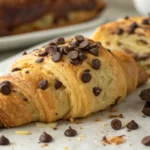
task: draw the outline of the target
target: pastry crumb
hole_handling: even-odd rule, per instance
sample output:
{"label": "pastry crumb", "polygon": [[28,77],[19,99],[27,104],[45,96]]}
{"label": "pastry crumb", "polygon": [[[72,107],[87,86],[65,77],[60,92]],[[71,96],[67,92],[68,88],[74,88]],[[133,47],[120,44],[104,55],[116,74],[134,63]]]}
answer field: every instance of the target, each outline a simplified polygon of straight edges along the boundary
{"label": "pastry crumb", "polygon": [[109,114],[108,118],[124,118],[123,114],[119,114],[113,115],[114,114]]}
{"label": "pastry crumb", "polygon": [[76,119],[70,118],[70,122],[72,123],[76,123],[77,124],[81,123],[81,120],[80,119]]}
{"label": "pastry crumb", "polygon": [[81,141],[84,137],[84,135],[79,135],[77,138],[78,141]]}
{"label": "pastry crumb", "polygon": [[42,148],[48,146],[48,144],[44,143],[46,144],[42,144],[41,146]]}
{"label": "pastry crumb", "polygon": [[32,134],[28,131],[15,131],[15,134],[22,135],[27,135]]}
{"label": "pastry crumb", "polygon": [[98,122],[102,119],[99,118],[96,118],[95,121]]}
{"label": "pastry crumb", "polygon": [[65,146],[63,150],[69,150],[67,146]]}

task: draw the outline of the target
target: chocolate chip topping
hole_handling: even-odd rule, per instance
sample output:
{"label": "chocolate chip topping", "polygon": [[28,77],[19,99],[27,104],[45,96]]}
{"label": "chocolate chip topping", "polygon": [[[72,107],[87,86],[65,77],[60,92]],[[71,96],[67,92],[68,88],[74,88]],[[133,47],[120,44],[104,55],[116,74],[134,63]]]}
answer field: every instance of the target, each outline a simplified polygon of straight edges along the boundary
{"label": "chocolate chip topping", "polygon": [[58,62],[61,58],[61,54],[58,52],[56,52],[53,56],[52,54],[52,59],[54,62]]}
{"label": "chocolate chip topping", "polygon": [[72,59],[77,59],[79,54],[77,50],[76,52],[74,49],[74,51],[70,51],[68,54],[69,58]]}
{"label": "chocolate chip topping", "polygon": [[86,72],[84,71],[81,76],[81,80],[85,83],[90,82],[91,78],[91,76],[89,72]]}
{"label": "chocolate chip topping", "polygon": [[65,136],[69,137],[73,137],[77,135],[77,131],[73,129],[69,126],[69,130],[68,128],[64,133]]}
{"label": "chocolate chip topping", "polygon": [[114,32],[118,35],[119,35],[123,34],[124,30],[120,28],[116,28],[118,29]]}
{"label": "chocolate chip topping", "polygon": [[48,54],[48,52],[46,51],[42,51],[40,52],[39,52],[38,56],[47,56]]}
{"label": "chocolate chip topping", "polygon": [[10,143],[8,139],[4,136],[2,135],[0,138],[0,145],[9,145]]}
{"label": "chocolate chip topping", "polygon": [[11,91],[10,86],[6,84],[0,84],[0,92],[5,95],[9,95]]}
{"label": "chocolate chip topping", "polygon": [[96,46],[96,48],[93,48],[88,51],[93,55],[96,56],[100,55],[99,54],[99,50]]}
{"label": "chocolate chip topping", "polygon": [[87,57],[84,53],[80,52],[79,55],[79,60],[82,61],[86,59]]}
{"label": "chocolate chip topping", "polygon": [[12,72],[19,71],[22,69],[15,67],[17,68],[13,68],[12,71]]}
{"label": "chocolate chip topping", "polygon": [[44,59],[45,58],[41,57],[39,58],[34,62],[39,63],[40,63],[44,61]]}
{"label": "chocolate chip topping", "polygon": [[55,88],[56,90],[60,88],[61,88],[62,84],[59,80],[56,79],[55,82]]}
{"label": "chocolate chip topping", "polygon": [[65,44],[65,39],[63,37],[59,37],[61,38],[56,39],[56,43],[59,44]]}
{"label": "chocolate chip topping", "polygon": [[124,18],[125,20],[129,19],[129,16],[125,16]]}
{"label": "chocolate chip topping", "polygon": [[139,96],[142,100],[146,100],[146,101],[150,102],[150,88],[148,89],[142,90]]}
{"label": "chocolate chip topping", "polygon": [[93,90],[94,95],[97,96],[101,93],[102,89],[98,87],[94,87]]}
{"label": "chocolate chip topping", "polygon": [[76,41],[80,42],[84,41],[84,37],[81,35],[76,35],[75,37]]}
{"label": "chocolate chip topping", "polygon": [[77,41],[72,41],[70,42],[69,43],[69,44],[71,48],[75,48],[79,45]]}
{"label": "chocolate chip topping", "polygon": [[46,80],[41,80],[38,85],[39,88],[43,90],[45,90],[48,86],[48,81]]}
{"label": "chocolate chip topping", "polygon": [[147,116],[150,116],[150,102],[147,101],[144,106],[142,110],[143,114]]}
{"label": "chocolate chip topping", "polygon": [[96,58],[95,58],[93,59],[92,60],[91,65],[93,69],[98,70],[100,68],[101,64],[100,60]]}
{"label": "chocolate chip topping", "polygon": [[84,40],[84,41],[80,43],[79,48],[82,49],[87,48],[87,47],[89,44],[88,40]]}
{"label": "chocolate chip topping", "polygon": [[57,52],[57,46],[51,45],[49,46],[44,50],[47,51],[51,56]]}
{"label": "chocolate chip topping", "polygon": [[80,64],[80,61],[77,59],[72,60],[70,62],[71,64],[76,65]]}
{"label": "chocolate chip topping", "polygon": [[135,22],[133,22],[129,27],[128,33],[131,34],[133,34],[136,28],[139,27],[137,23]]}
{"label": "chocolate chip topping", "polygon": [[70,50],[71,49],[67,46],[65,46],[64,45],[63,50],[66,55]]}
{"label": "chocolate chip topping", "polygon": [[150,23],[148,19],[143,19],[141,23],[147,25],[149,25]]}
{"label": "chocolate chip topping", "polygon": [[145,137],[144,137],[141,142],[142,144],[146,146],[150,146],[150,135]]}
{"label": "chocolate chip topping", "polygon": [[25,50],[22,55],[27,55],[27,52]]}
{"label": "chocolate chip topping", "polygon": [[6,80],[4,82],[3,80],[0,84],[0,85],[5,84],[9,86],[11,85],[11,82]]}
{"label": "chocolate chip topping", "polygon": [[39,142],[46,143],[51,142],[53,140],[52,136],[48,134],[45,132],[43,132],[39,139],[41,141]]}
{"label": "chocolate chip topping", "polygon": [[127,128],[130,130],[136,130],[138,128],[138,124],[133,120],[127,124]]}
{"label": "chocolate chip topping", "polygon": [[120,130],[122,126],[122,124],[120,120],[119,119],[115,119],[111,121],[111,127],[115,130]]}

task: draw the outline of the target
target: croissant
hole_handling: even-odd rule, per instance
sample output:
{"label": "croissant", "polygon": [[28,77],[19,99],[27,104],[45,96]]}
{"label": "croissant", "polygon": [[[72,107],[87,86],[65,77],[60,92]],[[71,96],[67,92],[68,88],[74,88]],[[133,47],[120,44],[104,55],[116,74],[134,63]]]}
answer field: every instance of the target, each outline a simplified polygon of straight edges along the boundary
{"label": "croissant", "polygon": [[102,27],[97,28],[92,37],[93,40],[100,41],[103,46],[111,50],[121,50],[131,55],[137,62],[140,65],[145,69],[149,76],[150,76],[150,18],[146,17],[125,17],[125,18],[117,20],[118,21],[111,22],[101,26]]}
{"label": "croissant", "polygon": [[115,105],[123,99],[128,94],[134,90],[139,85],[143,84],[148,80],[147,75],[143,69],[136,64],[132,57],[125,53],[118,51],[108,51],[101,46],[101,44],[92,40],[79,35],[78,35],[73,38],[66,40],[63,38],[59,38],[40,48],[30,53],[24,53],[22,57],[20,58],[12,65],[11,72],[7,75],[0,77],[0,121],[2,126],[7,127],[13,127],[37,121],[46,123],[55,121],[61,119],[67,119],[84,117],[100,110],[106,109]]}

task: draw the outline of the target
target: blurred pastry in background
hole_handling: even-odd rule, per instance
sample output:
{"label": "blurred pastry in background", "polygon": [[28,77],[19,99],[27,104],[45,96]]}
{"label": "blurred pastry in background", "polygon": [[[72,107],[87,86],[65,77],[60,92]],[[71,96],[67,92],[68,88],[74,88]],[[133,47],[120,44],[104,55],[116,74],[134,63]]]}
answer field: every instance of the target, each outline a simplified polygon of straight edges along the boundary
{"label": "blurred pastry in background", "polygon": [[0,0],[0,36],[4,36],[9,35],[35,31],[58,27],[68,25],[75,24],[93,19],[95,17],[104,9],[105,5],[104,1],[100,0],[47,0],[15,0]]}
{"label": "blurred pastry in background", "polygon": [[125,18],[117,20],[118,21],[111,22],[104,25],[103,25],[97,29],[96,30],[92,37],[94,41],[100,41],[103,46],[108,49],[113,50],[121,50],[129,54],[145,69],[149,76],[150,76],[150,18],[148,17],[125,17]]}

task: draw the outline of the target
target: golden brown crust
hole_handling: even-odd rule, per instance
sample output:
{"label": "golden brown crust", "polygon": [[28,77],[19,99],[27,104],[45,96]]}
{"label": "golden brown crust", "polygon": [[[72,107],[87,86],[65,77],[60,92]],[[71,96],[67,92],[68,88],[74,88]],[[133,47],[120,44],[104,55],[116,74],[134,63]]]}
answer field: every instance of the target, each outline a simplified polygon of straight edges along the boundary
{"label": "golden brown crust", "polygon": [[149,51],[150,43],[150,25],[149,18],[147,17],[131,17],[127,19],[120,19],[116,21],[108,23],[98,28],[93,35],[93,37],[92,38],[97,41],[100,41],[104,47],[105,47],[112,50],[120,50],[124,51],[134,57],[135,60],[142,66],[143,66],[149,75],[150,69],[150,49]]}

